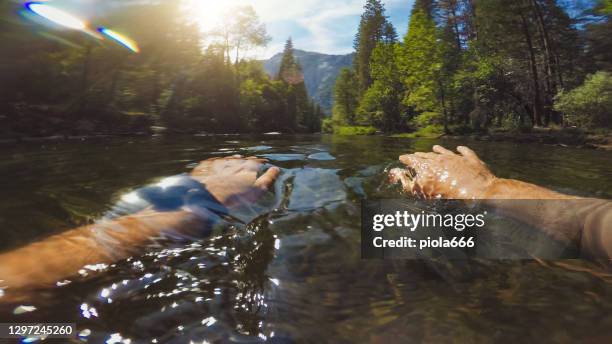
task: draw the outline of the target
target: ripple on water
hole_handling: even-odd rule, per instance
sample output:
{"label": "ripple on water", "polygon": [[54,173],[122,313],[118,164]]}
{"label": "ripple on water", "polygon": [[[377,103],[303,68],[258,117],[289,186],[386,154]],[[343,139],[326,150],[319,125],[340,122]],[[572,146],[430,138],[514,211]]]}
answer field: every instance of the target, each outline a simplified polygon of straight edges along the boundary
{"label": "ripple on water", "polygon": [[250,147],[242,148],[242,150],[249,151],[253,152],[264,151],[272,149],[272,147],[271,146],[261,145],[259,146],[254,146]]}
{"label": "ripple on water", "polygon": [[274,161],[286,161],[305,160],[307,155],[303,154],[262,154],[261,157]]}
{"label": "ripple on water", "polygon": [[315,209],[346,200],[346,194],[344,185],[337,173],[337,170],[316,168],[304,168],[302,169],[294,169],[286,171],[294,176],[293,183],[293,189],[290,197],[288,206],[289,210],[298,210],[302,211]]}
{"label": "ripple on water", "polygon": [[308,157],[308,159],[313,160],[328,161],[335,160],[336,158],[327,152],[322,152],[318,153],[310,154]]}

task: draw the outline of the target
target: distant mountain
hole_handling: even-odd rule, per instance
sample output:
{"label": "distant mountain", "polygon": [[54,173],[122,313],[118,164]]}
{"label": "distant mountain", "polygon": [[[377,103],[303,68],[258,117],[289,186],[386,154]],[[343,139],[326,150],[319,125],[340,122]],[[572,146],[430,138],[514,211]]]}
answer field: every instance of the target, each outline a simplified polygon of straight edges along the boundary
{"label": "distant mountain", "polygon": [[[313,52],[309,52],[296,49],[294,52],[296,58],[302,66],[304,74],[306,86],[309,94],[327,113],[331,113],[332,103],[332,94],[335,81],[341,69],[352,65],[353,54],[343,55],[330,55]],[[271,76],[276,76],[282,59],[282,53],[278,53],[268,60],[263,61],[266,72]]]}

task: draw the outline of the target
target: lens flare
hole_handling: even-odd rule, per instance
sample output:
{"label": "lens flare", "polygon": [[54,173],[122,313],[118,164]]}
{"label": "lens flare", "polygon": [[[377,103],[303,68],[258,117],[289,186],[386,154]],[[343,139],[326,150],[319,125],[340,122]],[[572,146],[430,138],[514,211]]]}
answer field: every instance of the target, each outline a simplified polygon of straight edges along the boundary
{"label": "lens flare", "polygon": [[43,3],[37,2],[29,2],[25,4],[27,9],[33,13],[59,25],[60,25],[68,28],[85,31],[87,26],[85,22],[78,18],[66,12]]}
{"label": "lens flare", "polygon": [[103,27],[99,27],[98,31],[107,37],[117,42],[125,47],[135,53],[139,53],[140,49],[135,41],[115,31]]}

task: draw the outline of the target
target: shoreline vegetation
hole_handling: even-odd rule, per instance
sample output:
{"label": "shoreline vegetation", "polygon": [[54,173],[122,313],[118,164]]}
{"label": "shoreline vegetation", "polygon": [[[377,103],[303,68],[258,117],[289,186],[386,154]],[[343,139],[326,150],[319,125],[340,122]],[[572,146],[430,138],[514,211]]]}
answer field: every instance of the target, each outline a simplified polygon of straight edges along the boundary
{"label": "shoreline vegetation", "polygon": [[[534,128],[528,132],[518,132],[501,129],[493,131],[486,131],[466,133],[447,133],[430,130],[405,133],[383,133],[372,127],[342,127],[335,133],[309,133],[314,134],[345,136],[385,136],[402,139],[438,139],[447,138],[459,140],[469,140],[499,142],[509,142],[525,144],[534,143],[576,148],[605,150],[612,151],[612,131],[586,131],[576,128]],[[283,134],[278,132],[266,133],[215,133],[164,131],[164,133],[143,132],[105,133],[95,133],[87,135],[61,135],[0,138],[0,144],[7,144],[23,142],[38,142],[68,140],[83,140],[120,137],[145,137],[166,136],[166,137],[187,135],[192,136],[227,136],[250,135],[274,135]]]}
{"label": "shoreline vegetation", "polygon": [[548,144],[566,147],[573,147],[593,149],[612,150],[612,130],[605,129],[593,130],[586,130],[578,128],[544,128],[538,127],[525,129],[520,131],[502,128],[475,131],[464,127],[455,127],[446,132],[442,126],[429,126],[413,132],[395,133],[384,133],[371,126],[341,126],[334,128],[333,134],[343,136],[376,135],[385,135],[396,138],[419,139],[417,138],[430,139],[450,138],[455,139],[469,139],[483,141],[498,141],[503,142]]}
{"label": "shoreline vegetation", "polygon": [[177,132],[245,133],[280,131],[290,133],[305,133],[318,132],[324,115],[320,105],[315,103],[308,94],[301,65],[295,56],[291,37],[286,41],[280,65],[272,78],[265,72],[261,61],[246,57],[253,49],[266,46],[271,38],[251,5],[236,5],[216,27],[203,30],[180,1],[130,2],[115,0],[104,1],[106,6],[97,6],[88,21],[115,28],[138,44],[139,48],[135,53],[112,41],[97,39],[78,30],[65,30],[42,19],[25,20],[23,2],[11,1],[0,2],[0,38],[3,44],[0,56],[0,137],[75,136],[98,134],[153,133],[152,127],[164,127]]}
{"label": "shoreline vegetation", "polygon": [[472,136],[481,139],[552,143],[609,147],[609,133],[612,128],[612,43],[612,0],[595,0],[581,3],[543,0],[415,0],[410,16],[408,32],[401,40],[385,12],[384,4],[379,0],[367,0],[354,41],[355,55],[352,67],[341,71],[334,87],[334,104],[332,117],[324,120],[322,128],[326,132],[348,135],[381,132],[400,137]]}

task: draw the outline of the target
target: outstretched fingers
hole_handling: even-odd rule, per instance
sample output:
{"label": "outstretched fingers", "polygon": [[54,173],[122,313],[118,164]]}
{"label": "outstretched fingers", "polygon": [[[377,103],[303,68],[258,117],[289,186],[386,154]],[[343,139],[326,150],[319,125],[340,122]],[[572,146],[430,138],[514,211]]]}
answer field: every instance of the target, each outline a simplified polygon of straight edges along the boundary
{"label": "outstretched fingers", "polygon": [[438,155],[438,154],[430,152],[417,152],[413,154],[419,158],[426,159],[435,159]]}
{"label": "outstretched fingers", "polygon": [[472,162],[475,163],[481,163],[481,161],[474,151],[467,147],[463,146],[458,146],[456,150],[467,159]]}
{"label": "outstretched fingers", "polygon": [[401,162],[406,165],[411,166],[414,162],[415,157],[411,154],[404,154],[406,155],[401,155],[399,158],[400,162]]}
{"label": "outstretched fingers", "polygon": [[[429,158],[432,158],[434,153],[414,153],[416,154],[411,154],[403,155],[399,157],[400,162],[401,162],[409,167],[414,168],[418,168],[423,164],[428,162]],[[430,154],[432,155],[427,155]]]}
{"label": "outstretched fingers", "polygon": [[455,153],[439,145],[434,145],[433,147],[433,151],[440,154],[445,155],[455,155]]}
{"label": "outstretched fingers", "polygon": [[254,186],[263,189],[268,189],[275,181],[278,177],[280,173],[280,169],[277,167],[271,167],[261,176],[254,182]]}

